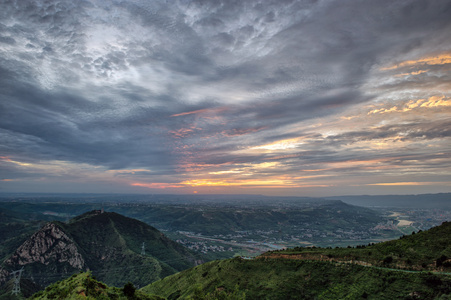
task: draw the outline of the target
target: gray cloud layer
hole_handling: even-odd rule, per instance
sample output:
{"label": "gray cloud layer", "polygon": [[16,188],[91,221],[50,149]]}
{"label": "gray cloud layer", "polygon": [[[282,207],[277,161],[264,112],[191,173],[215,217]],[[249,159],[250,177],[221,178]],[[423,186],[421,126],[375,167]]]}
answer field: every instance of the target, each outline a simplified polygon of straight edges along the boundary
{"label": "gray cloud layer", "polygon": [[[451,3],[446,1],[175,1],[170,4],[164,1],[43,1],[1,0],[0,8],[0,156],[30,163],[55,160],[99,166],[110,170],[133,169],[151,170],[154,175],[179,175],[181,166],[189,164],[260,163],[266,161],[271,154],[234,153],[243,149],[271,143],[281,139],[305,137],[309,138],[289,164],[274,174],[294,174],[296,161],[306,165],[320,161],[341,160],[345,154],[337,148],[359,141],[393,138],[404,132],[402,140],[435,139],[449,138],[449,117],[427,124],[422,121],[362,128],[327,137],[307,127],[317,119],[336,115],[359,105],[365,105],[384,93],[418,85],[423,89],[450,84],[449,71],[425,80],[379,83],[368,89],[377,68],[406,60],[450,51]],[[0,173],[3,178],[30,174],[5,166]],[[367,159],[363,153],[354,148],[355,153]]]}

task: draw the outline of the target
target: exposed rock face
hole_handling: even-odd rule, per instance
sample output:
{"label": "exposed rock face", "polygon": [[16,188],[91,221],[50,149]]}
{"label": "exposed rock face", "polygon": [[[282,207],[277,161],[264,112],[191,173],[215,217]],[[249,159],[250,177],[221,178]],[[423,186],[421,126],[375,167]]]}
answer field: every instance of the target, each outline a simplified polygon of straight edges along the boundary
{"label": "exposed rock face", "polygon": [[[42,287],[46,286],[58,279],[67,277],[81,270],[91,270],[103,281],[111,285],[122,286],[133,278],[137,284],[142,285],[195,265],[194,260],[194,255],[180,245],[168,239],[156,229],[142,222],[113,213],[102,213],[98,211],[92,211],[72,219],[70,223],[65,224],[57,222],[48,223],[20,246],[2,265],[0,269],[0,285],[11,278],[11,271],[25,267],[22,276],[31,280]],[[147,255],[140,255],[142,240],[149,246]]]}
{"label": "exposed rock face", "polygon": [[51,262],[67,262],[71,266],[77,269],[83,269],[85,266],[85,262],[74,241],[64,233],[64,231],[57,225],[53,223],[47,223],[42,229],[37,232],[29,239],[20,246],[12,256],[5,263],[9,265],[24,265],[37,262],[47,265]]}
{"label": "exposed rock face", "polygon": [[48,223],[21,245],[9,259],[5,261],[5,265],[16,266],[21,266],[37,262],[46,265],[52,262],[67,263],[72,267],[78,269],[83,269],[85,266],[85,262],[74,241],[56,224],[52,223]]}

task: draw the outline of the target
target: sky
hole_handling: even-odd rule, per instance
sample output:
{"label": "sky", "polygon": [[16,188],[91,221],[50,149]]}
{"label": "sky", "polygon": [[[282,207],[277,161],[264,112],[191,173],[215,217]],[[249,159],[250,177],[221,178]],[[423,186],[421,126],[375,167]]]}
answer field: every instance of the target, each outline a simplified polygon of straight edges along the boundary
{"label": "sky", "polygon": [[0,192],[227,194],[252,194],[298,196],[319,196],[365,194],[410,194],[451,192],[451,1],[357,1],[290,1],[247,1],[77,0],[0,0]]}

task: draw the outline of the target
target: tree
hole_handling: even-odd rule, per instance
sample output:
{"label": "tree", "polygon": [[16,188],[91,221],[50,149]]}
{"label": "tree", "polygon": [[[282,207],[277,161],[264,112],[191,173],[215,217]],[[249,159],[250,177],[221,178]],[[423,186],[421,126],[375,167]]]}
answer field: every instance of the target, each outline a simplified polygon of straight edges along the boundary
{"label": "tree", "polygon": [[132,298],[135,294],[136,289],[134,285],[130,282],[129,282],[125,284],[123,290],[124,295],[128,297],[128,298]]}
{"label": "tree", "polygon": [[391,256],[388,256],[384,258],[383,262],[384,264],[388,264],[392,263],[393,259]]}

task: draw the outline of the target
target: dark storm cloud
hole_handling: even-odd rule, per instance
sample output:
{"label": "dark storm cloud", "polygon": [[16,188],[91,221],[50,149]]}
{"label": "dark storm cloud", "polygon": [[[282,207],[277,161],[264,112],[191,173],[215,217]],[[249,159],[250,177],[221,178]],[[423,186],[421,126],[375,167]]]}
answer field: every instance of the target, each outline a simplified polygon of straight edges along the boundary
{"label": "dark storm cloud", "polygon": [[[19,153],[39,159],[56,159],[104,165],[110,168],[123,168],[133,164],[131,157],[141,157],[140,164],[159,166],[168,164],[166,152],[161,146],[165,143],[157,136],[149,137],[154,129],[148,128],[145,133],[142,128],[149,124],[149,119],[144,123],[135,122],[139,114],[134,117],[134,123],[123,118],[116,113],[116,108],[107,101],[99,102],[92,102],[67,91],[58,93],[47,93],[30,85],[17,88],[5,94],[3,99],[12,104],[2,103],[4,108],[1,114],[0,126],[5,136],[32,137],[35,145],[10,149],[10,153],[15,155]],[[151,119],[150,113],[146,118]],[[129,127],[123,124],[130,123]]]}

